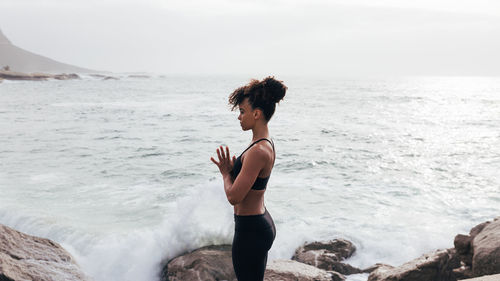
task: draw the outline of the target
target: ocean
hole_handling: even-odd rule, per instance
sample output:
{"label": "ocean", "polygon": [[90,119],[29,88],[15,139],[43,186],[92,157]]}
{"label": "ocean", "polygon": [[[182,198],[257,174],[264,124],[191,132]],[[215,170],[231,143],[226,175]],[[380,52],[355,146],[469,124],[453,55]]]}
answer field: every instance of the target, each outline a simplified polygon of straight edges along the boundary
{"label": "ocean", "polygon": [[[210,160],[219,145],[228,145],[232,154],[239,155],[251,141],[251,132],[243,132],[239,126],[237,111],[231,111],[227,103],[228,95],[236,88],[247,83],[251,77],[229,76],[163,76],[131,77],[127,74],[117,74],[121,80],[104,80],[84,75],[81,80],[35,82],[5,81],[0,85],[0,223],[30,234],[49,238],[59,243],[73,255],[86,273],[97,281],[124,280],[156,281],[163,263],[178,255],[205,245],[231,243],[234,225],[232,207],[225,198],[222,181],[217,168]],[[266,206],[276,223],[277,236],[269,255],[269,260],[290,258],[296,248],[306,241],[324,240],[342,237],[354,242],[358,251],[346,262],[362,268],[380,262],[398,265],[438,248],[451,248],[456,233],[467,233],[475,224],[500,216],[500,77],[399,77],[363,79],[300,77],[279,77],[290,89],[268,125],[276,146],[277,158],[265,196]],[[367,274],[349,276],[349,280],[366,280]]]}

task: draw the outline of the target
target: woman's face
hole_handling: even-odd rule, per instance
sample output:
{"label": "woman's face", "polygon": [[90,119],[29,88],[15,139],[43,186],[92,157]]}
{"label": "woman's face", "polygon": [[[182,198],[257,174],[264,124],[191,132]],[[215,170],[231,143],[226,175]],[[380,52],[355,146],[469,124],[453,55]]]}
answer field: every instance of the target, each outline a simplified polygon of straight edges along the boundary
{"label": "woman's face", "polygon": [[254,112],[254,111],[248,101],[248,98],[246,98],[238,105],[239,107],[239,111],[240,113],[238,117],[238,120],[240,120],[240,124],[243,130],[245,131],[251,129],[255,123]]}

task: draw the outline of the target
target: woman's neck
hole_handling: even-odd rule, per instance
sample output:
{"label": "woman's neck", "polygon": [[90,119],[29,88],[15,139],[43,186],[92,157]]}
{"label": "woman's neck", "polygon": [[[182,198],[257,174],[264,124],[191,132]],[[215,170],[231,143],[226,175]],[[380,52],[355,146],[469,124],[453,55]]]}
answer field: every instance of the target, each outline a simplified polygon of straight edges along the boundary
{"label": "woman's neck", "polygon": [[266,123],[262,125],[257,125],[253,128],[252,129],[253,136],[252,138],[252,142],[258,140],[258,139],[267,138],[269,137],[269,131]]}

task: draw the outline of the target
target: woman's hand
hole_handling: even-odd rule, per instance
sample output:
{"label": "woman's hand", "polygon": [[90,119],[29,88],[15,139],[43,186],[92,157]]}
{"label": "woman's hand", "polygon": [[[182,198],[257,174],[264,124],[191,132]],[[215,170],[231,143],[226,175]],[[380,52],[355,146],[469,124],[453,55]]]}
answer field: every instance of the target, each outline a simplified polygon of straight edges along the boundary
{"label": "woman's hand", "polygon": [[212,156],[210,159],[213,163],[217,165],[219,169],[221,174],[224,176],[229,175],[232,170],[234,163],[235,159],[236,159],[234,155],[231,160],[229,149],[226,145],[226,149],[225,153],[224,150],[222,146],[220,146],[216,151],[218,156],[219,162],[217,162]]}

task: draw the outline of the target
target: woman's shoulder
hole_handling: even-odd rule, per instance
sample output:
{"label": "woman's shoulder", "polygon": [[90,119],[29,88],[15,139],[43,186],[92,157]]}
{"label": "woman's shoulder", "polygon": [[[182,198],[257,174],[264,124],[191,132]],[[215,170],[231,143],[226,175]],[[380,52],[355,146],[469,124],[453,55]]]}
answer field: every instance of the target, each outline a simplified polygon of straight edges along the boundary
{"label": "woman's shoulder", "polygon": [[267,159],[268,158],[272,158],[273,152],[273,147],[269,141],[264,140],[254,144],[246,153],[251,154],[256,157]]}

